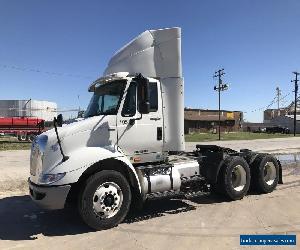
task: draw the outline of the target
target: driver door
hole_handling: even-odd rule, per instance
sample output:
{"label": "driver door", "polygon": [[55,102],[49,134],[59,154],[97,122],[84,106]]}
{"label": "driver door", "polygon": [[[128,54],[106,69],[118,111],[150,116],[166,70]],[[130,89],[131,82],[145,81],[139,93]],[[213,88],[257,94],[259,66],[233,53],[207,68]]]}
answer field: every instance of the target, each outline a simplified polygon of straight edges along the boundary
{"label": "driver door", "polygon": [[151,80],[149,84],[150,110],[150,114],[140,114],[137,107],[137,83],[133,81],[130,83],[125,94],[125,97],[118,114],[117,121],[118,136],[117,137],[118,145],[129,159],[134,163],[150,162],[162,160],[163,136],[163,126],[161,96],[161,90],[159,81]]}

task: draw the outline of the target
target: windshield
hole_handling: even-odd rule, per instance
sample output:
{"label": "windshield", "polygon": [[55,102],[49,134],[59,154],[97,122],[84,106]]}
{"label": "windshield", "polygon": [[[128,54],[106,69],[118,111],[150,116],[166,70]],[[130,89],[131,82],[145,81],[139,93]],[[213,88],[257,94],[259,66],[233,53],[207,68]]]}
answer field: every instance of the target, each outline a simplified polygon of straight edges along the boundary
{"label": "windshield", "polygon": [[84,116],[85,118],[100,115],[116,115],[117,113],[120,102],[126,83],[126,81],[122,80],[118,80],[102,85],[96,89],[92,97]]}

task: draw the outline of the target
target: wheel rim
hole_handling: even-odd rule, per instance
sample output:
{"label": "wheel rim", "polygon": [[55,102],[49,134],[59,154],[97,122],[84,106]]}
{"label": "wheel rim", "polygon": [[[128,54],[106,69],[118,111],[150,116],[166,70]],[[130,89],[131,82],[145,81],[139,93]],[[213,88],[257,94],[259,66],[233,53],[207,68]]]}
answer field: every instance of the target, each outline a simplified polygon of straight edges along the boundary
{"label": "wheel rim", "polygon": [[112,217],[118,213],[121,207],[123,200],[123,194],[121,189],[116,183],[112,182],[105,182],[98,187],[94,194],[93,199],[93,207],[94,211],[97,215],[98,216],[103,219],[111,218]]}
{"label": "wheel rim", "polygon": [[272,162],[267,162],[264,167],[263,172],[264,176],[264,180],[267,185],[272,185],[274,182],[276,178],[276,168],[274,163]]}
{"label": "wheel rim", "polygon": [[29,143],[30,142],[34,142],[32,141],[36,138],[35,137],[34,135],[30,135],[28,138]]}
{"label": "wheel rim", "polygon": [[246,178],[247,178],[245,169],[240,165],[238,165],[234,167],[231,174],[232,185],[234,190],[237,191],[242,191],[244,188],[246,184]]}
{"label": "wheel rim", "polygon": [[27,140],[26,139],[26,135],[25,134],[21,134],[20,136],[20,140],[23,141]]}

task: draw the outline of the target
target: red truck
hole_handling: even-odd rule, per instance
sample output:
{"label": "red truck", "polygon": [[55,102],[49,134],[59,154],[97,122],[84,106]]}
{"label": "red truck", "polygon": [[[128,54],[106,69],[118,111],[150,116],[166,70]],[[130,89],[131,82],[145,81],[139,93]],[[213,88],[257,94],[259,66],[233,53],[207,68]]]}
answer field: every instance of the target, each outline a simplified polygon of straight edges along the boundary
{"label": "red truck", "polygon": [[34,138],[35,136],[41,134],[44,130],[45,126],[45,122],[44,120],[39,118],[25,117],[0,117],[0,134],[8,134],[17,136],[19,141],[29,141],[31,142]]}

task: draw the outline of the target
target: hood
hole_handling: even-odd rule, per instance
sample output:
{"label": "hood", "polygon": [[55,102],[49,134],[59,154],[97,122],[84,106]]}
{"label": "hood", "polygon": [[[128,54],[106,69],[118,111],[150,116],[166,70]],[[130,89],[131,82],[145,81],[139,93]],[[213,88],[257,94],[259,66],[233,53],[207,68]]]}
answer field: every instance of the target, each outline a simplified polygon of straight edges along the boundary
{"label": "hood", "polygon": [[[61,141],[62,148],[65,155],[68,156],[74,155],[74,152],[85,147],[99,147],[109,149],[111,149],[115,147],[117,141],[116,130],[114,129],[110,130],[109,128],[115,128],[116,116],[95,116],[65,125],[62,127],[58,127],[58,134]],[[45,151],[43,161],[43,172],[48,172],[54,167],[61,163],[62,157],[57,140],[57,138],[54,128],[45,132],[38,137],[47,136],[47,144],[45,147]]]}
{"label": "hood", "polygon": [[[63,124],[63,126],[57,128],[58,133],[61,140],[63,141],[64,138],[73,134],[80,133],[84,131],[92,131],[94,128],[96,126],[104,120],[105,116],[95,116],[93,117],[87,118],[79,120],[69,124]],[[42,134],[44,134],[51,138],[53,135],[56,139],[56,136],[54,128],[52,129],[47,131]]]}

